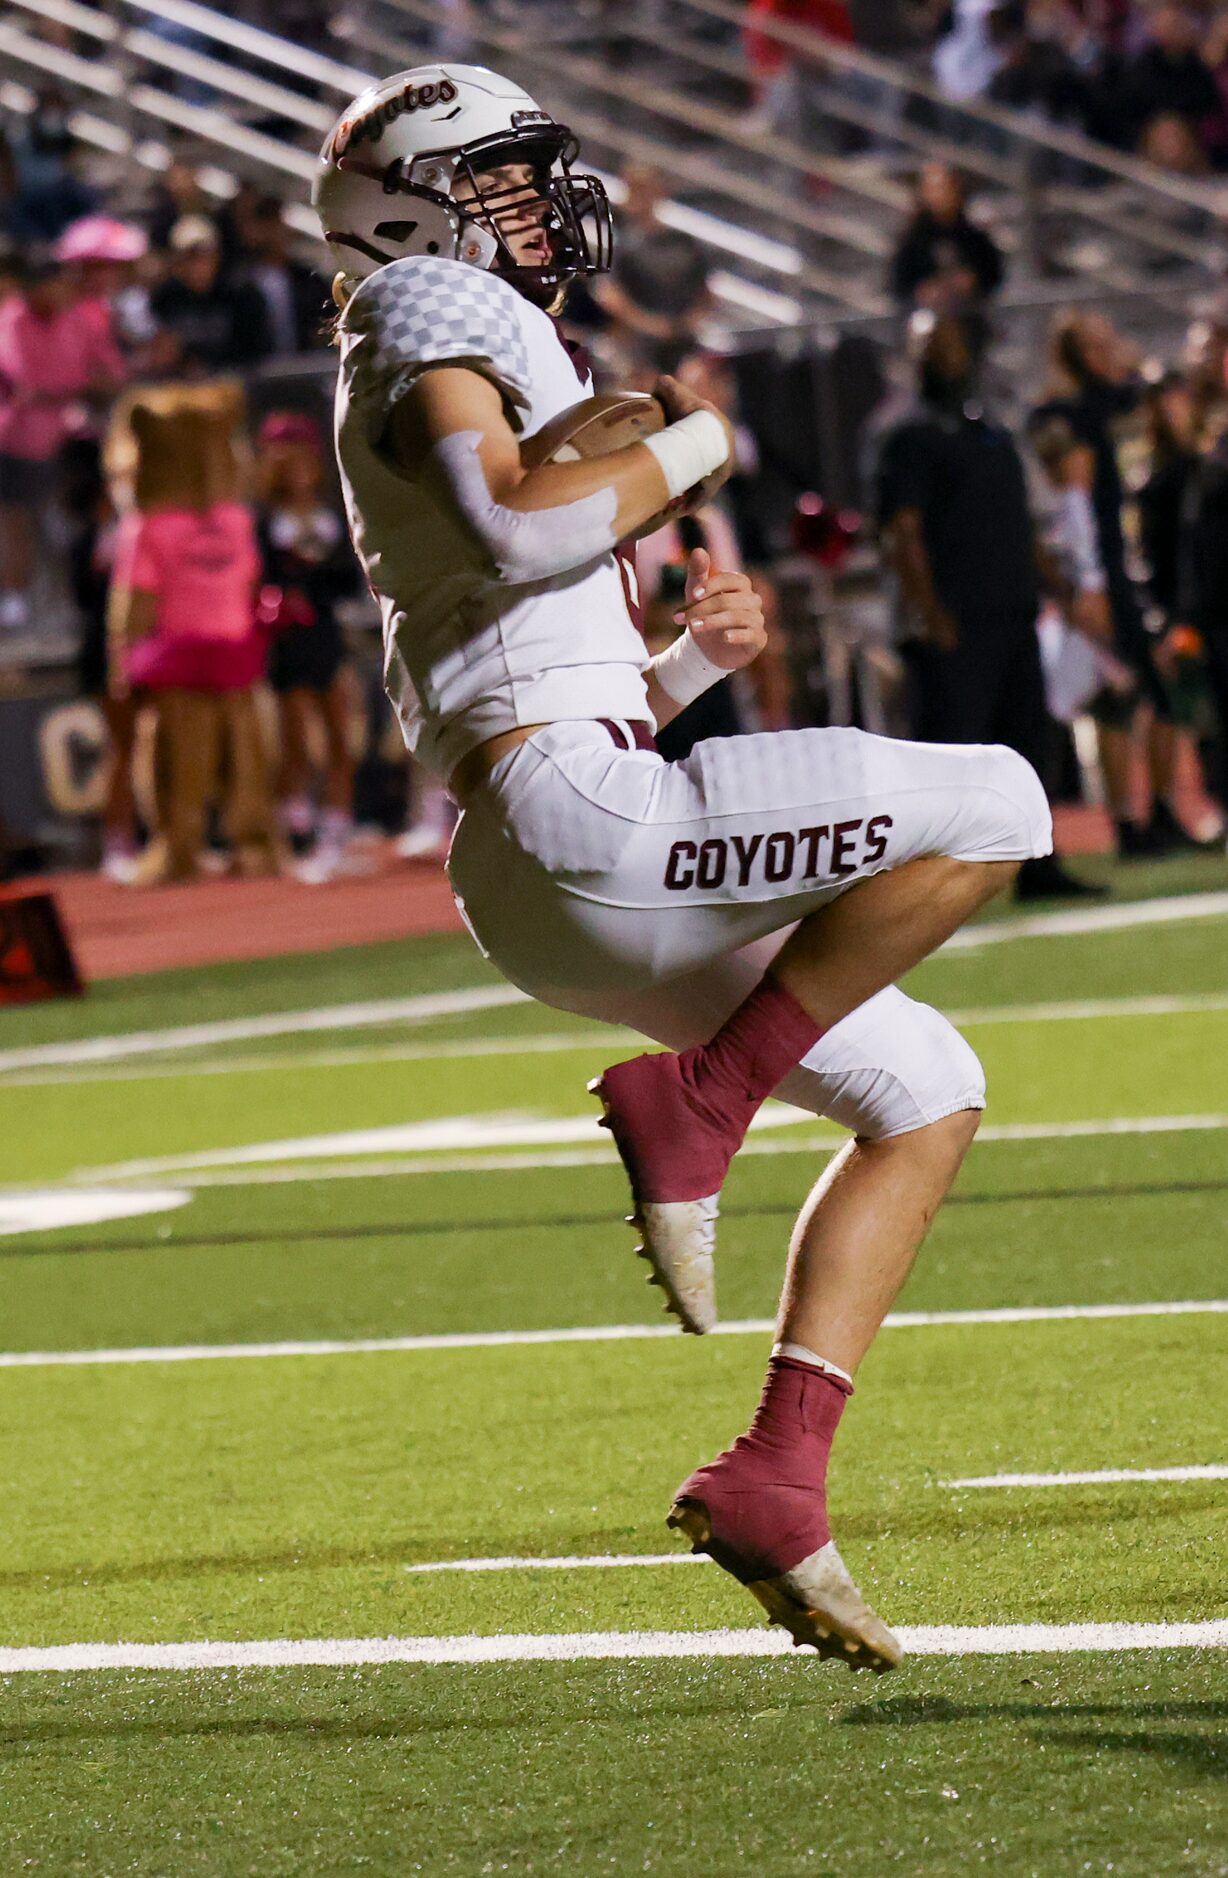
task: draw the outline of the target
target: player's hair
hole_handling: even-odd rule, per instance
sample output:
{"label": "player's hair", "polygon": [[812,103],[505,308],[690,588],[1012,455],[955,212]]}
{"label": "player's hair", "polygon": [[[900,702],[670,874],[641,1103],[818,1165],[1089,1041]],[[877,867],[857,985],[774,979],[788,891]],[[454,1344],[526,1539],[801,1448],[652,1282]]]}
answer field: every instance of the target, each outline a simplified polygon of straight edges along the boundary
{"label": "player's hair", "polygon": [[353,280],[342,271],[338,271],[334,276],[331,285],[331,297],[336,310],[331,320],[326,322],[326,330],[330,344],[335,347],[340,345],[340,321],[354,289]]}

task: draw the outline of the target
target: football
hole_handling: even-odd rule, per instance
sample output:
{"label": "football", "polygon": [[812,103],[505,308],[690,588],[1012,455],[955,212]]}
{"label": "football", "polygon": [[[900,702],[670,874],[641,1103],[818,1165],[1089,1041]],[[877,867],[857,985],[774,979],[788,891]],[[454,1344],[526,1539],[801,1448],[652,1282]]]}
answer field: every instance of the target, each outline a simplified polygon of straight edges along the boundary
{"label": "football", "polygon": [[[660,432],[668,423],[663,406],[655,396],[635,391],[594,395],[565,410],[525,441],[521,449],[521,462],[529,469],[548,463],[564,463],[607,455]],[[670,520],[701,505],[724,481],[725,469],[669,503],[639,527],[628,539],[650,535]]]}

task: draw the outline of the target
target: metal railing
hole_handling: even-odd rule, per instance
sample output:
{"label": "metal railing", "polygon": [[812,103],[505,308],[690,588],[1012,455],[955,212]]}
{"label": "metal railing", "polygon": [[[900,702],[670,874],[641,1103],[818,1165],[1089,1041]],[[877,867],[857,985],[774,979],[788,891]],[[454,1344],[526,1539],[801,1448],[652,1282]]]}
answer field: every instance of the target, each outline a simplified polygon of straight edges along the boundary
{"label": "metal railing", "polygon": [[[19,112],[31,106],[31,86],[54,79],[74,98],[76,132],[95,146],[158,170],[185,139],[205,160],[209,186],[221,197],[251,176],[287,199],[290,223],[306,238],[316,233],[306,198],[316,143],[342,103],[380,71],[434,57],[441,30],[465,34],[465,56],[497,62],[534,89],[548,76],[551,106],[571,121],[618,195],[617,170],[631,158],[664,168],[674,187],[662,219],[698,237],[709,251],[725,322],[730,329],[885,322],[893,315],[883,278],[910,195],[900,175],[922,158],[955,156],[982,185],[998,238],[1013,260],[1001,306],[1025,311],[1108,288],[1167,309],[1173,287],[1211,292],[1222,274],[1223,250],[1209,230],[1228,198],[1226,186],[1171,176],[1071,132],[980,101],[952,102],[924,75],[779,20],[755,17],[755,29],[777,40],[815,86],[826,119],[871,142],[862,152],[833,152],[770,125],[755,107],[737,35],[746,19],[738,0],[626,0],[614,11],[532,11],[532,28],[477,10],[457,23],[428,0],[353,0],[335,24],[354,61],[302,48],[193,0],[112,0],[110,13],[70,0],[11,0],[0,38],[7,73],[0,104]],[[70,31],[81,50],[70,50],[39,36],[40,22]],[[161,19],[199,43],[175,43],[150,28]],[[850,78],[878,87],[877,98],[848,88]],[[174,89],[186,82],[209,101],[193,101]]]}

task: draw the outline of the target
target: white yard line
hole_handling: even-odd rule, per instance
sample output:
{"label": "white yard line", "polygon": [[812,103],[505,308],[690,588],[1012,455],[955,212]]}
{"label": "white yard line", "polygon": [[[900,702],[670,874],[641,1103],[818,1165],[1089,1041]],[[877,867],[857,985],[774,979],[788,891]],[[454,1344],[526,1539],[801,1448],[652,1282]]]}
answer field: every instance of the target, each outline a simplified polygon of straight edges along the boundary
{"label": "white yard line", "polygon": [[24,1193],[0,1192],[0,1237],[86,1226],[174,1210],[189,1202],[191,1194],[185,1190],[142,1191],[117,1187],[98,1190],[63,1188]]}
{"label": "white yard line", "polygon": [[308,1051],[291,1050],[208,1058],[32,1070],[0,1077],[1,1088],[56,1086],[214,1076],[247,1073],[280,1072],[439,1060],[582,1052],[644,1042],[639,1033],[619,1026],[584,1031],[513,1034],[419,1044],[380,1044]]}
{"label": "white yard line", "polygon": [[[549,1148],[548,1141],[583,1139],[593,1132],[593,1118],[560,1118],[540,1125],[515,1124],[522,1152],[478,1153],[477,1143],[490,1137],[482,1132],[490,1124],[506,1124],[506,1118],[465,1117],[434,1124],[411,1124],[395,1132],[404,1137],[410,1129],[468,1125],[460,1139],[474,1142],[475,1152],[420,1153],[390,1158],[313,1160],[285,1166],[234,1166],[249,1157],[249,1150],[220,1151],[206,1158],[228,1161],[221,1169],[201,1168],[175,1160],[135,1162],[81,1171],[71,1179],[92,1184],[146,1180],[153,1174],[169,1174],[179,1186],[198,1188],[272,1185],[342,1179],[367,1179],[453,1173],[502,1172],[554,1168],[616,1165],[616,1150],[602,1142],[586,1148]],[[983,1125],[977,1141],[985,1143],[1217,1130],[1228,1128],[1228,1113]],[[739,1157],[817,1152],[837,1148],[848,1138],[845,1134],[815,1132],[763,1139],[762,1130],[806,1127],[822,1130],[822,1121],[778,1105],[762,1111]],[[339,1142],[343,1137],[325,1137],[320,1140]]]}
{"label": "white yard line", "polygon": [[[0,1088],[57,1086],[320,1069],[439,1060],[545,1054],[580,1054],[642,1041],[641,1034],[619,1025],[586,1030],[493,1036],[418,1044],[381,1044],[309,1051],[265,1052],[167,1062],[127,1062],[40,1069],[0,1075]],[[1228,1011],[1228,993],[1155,995],[976,1007],[944,1013],[959,1029],[1041,1022],[1077,1022],[1101,1019],[1141,1019]]]}
{"label": "white yard line", "polygon": [[113,1035],[0,1051],[0,1072],[50,1065],[107,1062],[172,1050],[183,1050],[254,1038],[375,1026],[397,1022],[417,1022],[530,1001],[525,993],[510,985],[494,985],[434,994],[362,1002]]}
{"label": "white yard line", "polygon": [[[45,1351],[0,1352],[0,1369],[57,1366],[84,1366],[392,1353],[679,1338],[682,1334],[676,1324],[626,1324],[501,1331],[444,1333],[384,1338],[293,1340],[274,1342]],[[1228,1313],[1228,1299],[1078,1305],[1007,1307],[980,1310],[890,1313],[884,1321],[885,1329],[990,1325]],[[775,1327],[771,1318],[719,1322],[711,1335],[769,1335]]]}
{"label": "white yard line", "polygon": [[[696,1659],[789,1656],[793,1646],[782,1630],[765,1628],[743,1630],[603,1632],[487,1636],[398,1637],[162,1643],[91,1643],[0,1649],[0,1674],[113,1670],[220,1670],[266,1667],[351,1667],[387,1664],[436,1665],[658,1658]],[[1042,1624],[902,1628],[896,1632],[906,1653],[919,1656],[1003,1655],[1228,1648],[1228,1619],[1199,1622]]]}
{"label": "white yard line", "polygon": [[[376,1044],[319,1050],[254,1053],[166,1062],[146,1061],[36,1069],[1,1076],[3,1088],[57,1086],[324,1069],[440,1060],[546,1054],[580,1054],[642,1041],[641,1034],[620,1025],[584,1030],[457,1039],[421,1044]],[[961,1028],[1019,1024],[1169,1017],[1228,1011],[1228,993],[1153,995],[977,1007],[945,1012],[950,1022]]]}
{"label": "white yard line", "polygon": [[961,928],[939,951],[971,949],[1017,939],[1093,934],[1158,924],[1183,923],[1190,920],[1228,915],[1228,890],[1185,896],[1173,896],[1053,913],[1017,916]]}
{"label": "white yard line", "polygon": [[948,1489],[974,1489],[1056,1487],[1105,1484],[1185,1482],[1228,1479],[1228,1464],[1209,1464],[1158,1468],[1101,1470],[1046,1473],[1013,1473],[945,1480],[939,1484]]}
{"label": "white yard line", "polygon": [[[270,1036],[366,1027],[398,1022],[426,1021],[431,1018],[528,1002],[526,994],[506,984],[435,994],[363,1002],[114,1035],[0,1051],[0,1073],[48,1066],[110,1062],[167,1051],[191,1049]],[[960,930],[941,950],[975,949],[1016,939],[1050,936],[1072,936],[1228,915],[1228,892],[1213,892],[1056,913],[1019,916]]]}
{"label": "white yard line", "polygon": [[[212,1149],[197,1153],[138,1159],[76,1172],[71,1179],[90,1183],[142,1179],[182,1170],[186,1172],[284,1162],[325,1160],[340,1156],[382,1155],[392,1151],[423,1152],[506,1146],[532,1147],[601,1140],[596,1104],[586,1115],[555,1117],[531,1110],[491,1111]],[[756,1114],[749,1125],[754,1133],[814,1122],[812,1114],[775,1100]]]}

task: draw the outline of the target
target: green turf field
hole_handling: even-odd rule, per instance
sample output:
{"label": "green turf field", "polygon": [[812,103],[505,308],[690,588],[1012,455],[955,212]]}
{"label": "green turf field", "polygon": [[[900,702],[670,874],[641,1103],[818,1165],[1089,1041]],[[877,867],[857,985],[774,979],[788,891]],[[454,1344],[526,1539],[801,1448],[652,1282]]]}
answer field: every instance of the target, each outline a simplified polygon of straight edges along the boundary
{"label": "green turf field", "polygon": [[[620,1220],[626,1195],[584,1084],[625,1041],[509,997],[466,941],[436,940],[136,980],[0,1018],[0,1483],[6,1515],[0,1533],[0,1874],[617,1873],[1069,1873],[1228,1874],[1228,1166],[1228,918],[1222,913],[1086,933],[986,927],[978,942],[932,959],[908,987],[958,1016],[989,1069],[991,1108],[963,1178],[859,1380],[832,1465],[832,1520],[846,1558],[885,1617],[916,1642],[902,1669],[874,1683],[812,1660],[766,1655],[758,1608],[712,1565],[681,1561],[662,1521],[673,1485],[741,1428],[758,1392],[789,1220],[838,1131],[778,1109],[752,1137],[726,1188],[719,1259],[724,1335],[693,1342],[664,1328]],[[186,1647],[177,1669],[128,1653],[86,1668],[82,1645]],[[286,1645],[279,1667],[258,1666],[262,1643]]]}

